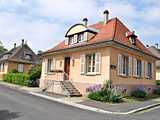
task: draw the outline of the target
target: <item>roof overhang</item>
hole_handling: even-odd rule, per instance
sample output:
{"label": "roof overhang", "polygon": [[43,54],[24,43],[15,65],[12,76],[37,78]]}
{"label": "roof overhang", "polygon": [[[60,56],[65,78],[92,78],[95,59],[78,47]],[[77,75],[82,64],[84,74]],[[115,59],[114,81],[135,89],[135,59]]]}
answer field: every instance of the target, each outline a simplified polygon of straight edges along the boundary
{"label": "roof overhang", "polygon": [[63,52],[63,54],[65,53],[77,51],[89,49],[99,48],[108,46],[113,47],[120,48],[118,49],[123,49],[127,50],[131,52],[135,52],[142,56],[142,55],[146,55],[152,57],[157,60],[159,60],[160,58],[157,57],[153,55],[151,55],[142,51],[138,49],[129,47],[114,40],[103,40],[105,41],[91,44],[87,44],[87,43],[82,45],[70,47],[68,48],[56,50],[48,52],[43,53],[42,56],[43,57],[51,55],[62,54]]}

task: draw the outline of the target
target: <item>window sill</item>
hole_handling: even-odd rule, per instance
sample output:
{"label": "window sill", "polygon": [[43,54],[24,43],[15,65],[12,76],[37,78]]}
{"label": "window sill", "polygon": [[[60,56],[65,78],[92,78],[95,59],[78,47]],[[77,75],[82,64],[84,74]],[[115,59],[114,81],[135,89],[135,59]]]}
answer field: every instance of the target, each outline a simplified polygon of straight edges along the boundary
{"label": "window sill", "polygon": [[87,73],[84,75],[89,76],[96,76],[98,74],[94,73]]}
{"label": "window sill", "polygon": [[124,78],[126,78],[130,77],[124,74],[119,74],[121,75],[117,75]]}

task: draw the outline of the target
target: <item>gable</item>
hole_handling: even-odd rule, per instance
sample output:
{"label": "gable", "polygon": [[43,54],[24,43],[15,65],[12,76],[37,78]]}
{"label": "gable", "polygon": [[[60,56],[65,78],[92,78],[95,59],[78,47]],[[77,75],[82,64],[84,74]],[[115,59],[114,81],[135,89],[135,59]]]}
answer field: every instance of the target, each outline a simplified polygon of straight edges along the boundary
{"label": "gable", "polygon": [[68,36],[82,32],[86,31],[87,29],[87,27],[85,25],[81,24],[75,24],[77,25],[73,25],[67,32],[65,36],[67,37]]}

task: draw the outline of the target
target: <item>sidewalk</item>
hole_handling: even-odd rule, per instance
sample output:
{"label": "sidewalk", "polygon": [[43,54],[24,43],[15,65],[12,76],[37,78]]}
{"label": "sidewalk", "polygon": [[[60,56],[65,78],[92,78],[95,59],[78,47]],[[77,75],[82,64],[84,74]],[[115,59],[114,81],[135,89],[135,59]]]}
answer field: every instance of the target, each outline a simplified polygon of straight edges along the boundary
{"label": "sidewalk", "polygon": [[86,97],[68,97],[61,95],[59,95],[51,93],[42,92],[40,88],[36,87],[36,88],[23,87],[21,86],[8,83],[7,83],[0,81],[0,85],[3,85],[8,87],[12,89],[16,89],[18,90],[27,92],[28,94],[32,94],[32,95],[44,98],[50,100],[60,103],[68,105],[82,109],[87,110],[88,110],[101,113],[114,114],[121,114],[125,115],[134,113],[145,110],[159,106],[160,106],[160,98],[156,99],[154,99],[146,101],[139,101],[131,103],[122,103],[118,104],[104,103],[96,101],[90,100]]}

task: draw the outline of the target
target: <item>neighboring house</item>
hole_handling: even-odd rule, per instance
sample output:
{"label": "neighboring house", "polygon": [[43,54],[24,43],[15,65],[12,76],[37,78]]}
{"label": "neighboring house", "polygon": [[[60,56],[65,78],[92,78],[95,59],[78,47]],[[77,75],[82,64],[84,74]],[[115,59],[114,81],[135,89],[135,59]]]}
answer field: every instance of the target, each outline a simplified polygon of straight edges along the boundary
{"label": "neighboring house", "polygon": [[41,64],[39,63],[39,59],[38,57],[31,49],[25,42],[24,44],[24,40],[22,40],[22,44],[20,46],[16,47],[16,44],[14,44],[14,48],[10,50],[9,51],[4,53],[5,54],[0,55],[0,80],[4,79],[3,78],[3,75],[6,74],[14,69],[16,69],[20,72],[22,72],[27,73],[32,66],[37,64]]}
{"label": "neighboring house", "polygon": [[[153,46],[152,46],[148,48],[152,53],[153,54],[156,56],[160,58],[160,49],[157,48]],[[160,80],[160,60],[157,60],[156,63],[156,80]]]}
{"label": "neighboring house", "polygon": [[[155,62],[157,58],[143,45],[135,34],[135,33],[130,31],[118,18],[113,18],[109,20],[108,17],[109,12],[105,10],[104,14],[105,18],[104,22],[100,22],[92,25],[88,25],[88,20],[83,18],[84,24],[76,24],[70,27],[65,36],[66,40],[63,41],[53,48],[43,53],[42,72],[40,84],[40,87],[51,92],[61,93],[66,94],[72,94],[74,90],[70,90],[71,86],[75,88],[82,94],[86,94],[90,87],[91,88],[96,89],[106,81],[111,80],[114,87],[121,88],[122,92],[127,94],[138,87],[140,87],[148,92],[152,92],[155,87]],[[66,85],[67,82],[70,85]]]}

